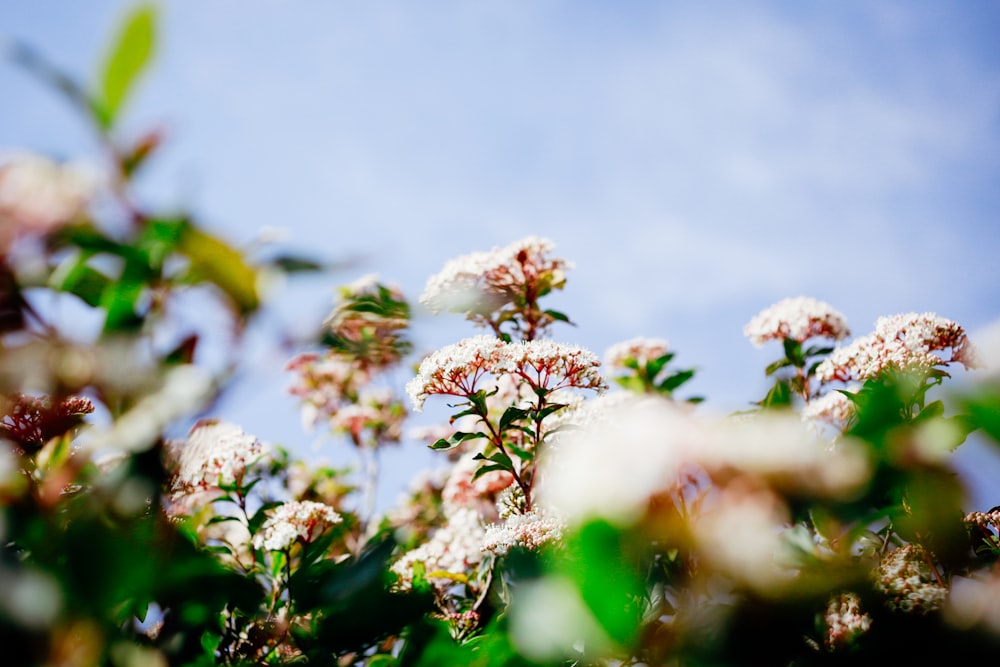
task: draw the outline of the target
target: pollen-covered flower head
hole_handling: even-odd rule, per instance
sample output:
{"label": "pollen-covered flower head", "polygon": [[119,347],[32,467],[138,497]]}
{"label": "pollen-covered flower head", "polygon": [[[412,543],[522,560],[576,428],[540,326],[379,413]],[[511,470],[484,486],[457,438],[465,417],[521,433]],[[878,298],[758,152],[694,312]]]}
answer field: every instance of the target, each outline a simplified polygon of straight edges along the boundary
{"label": "pollen-covered flower head", "polygon": [[223,486],[230,486],[242,481],[249,467],[261,460],[264,455],[263,444],[254,436],[246,433],[238,426],[232,423],[214,420],[202,420],[192,428],[186,440],[169,443],[169,451],[176,470],[173,482],[173,490],[177,493],[185,493]]}
{"label": "pollen-covered flower head", "polygon": [[841,340],[849,334],[845,317],[828,303],[807,297],[798,297],[785,299],[765,309],[752,318],[744,328],[744,334],[758,347],[770,340],[793,340],[801,342],[813,337],[818,337]]}
{"label": "pollen-covered flower head", "polygon": [[[926,372],[937,366],[945,366],[954,361],[970,369],[979,367],[977,354],[962,327],[955,322],[929,313],[910,313],[878,318],[874,333],[857,339],[845,347],[837,349],[817,367],[816,376],[822,382],[858,380],[862,381],[876,376],[888,368],[904,371]],[[942,357],[934,352],[951,351],[950,357]]]}
{"label": "pollen-covered flower head", "polygon": [[328,527],[343,522],[343,517],[331,507],[323,503],[311,501],[291,501],[274,508],[253,538],[254,548],[277,551],[289,548],[297,539],[307,543],[317,539]]}

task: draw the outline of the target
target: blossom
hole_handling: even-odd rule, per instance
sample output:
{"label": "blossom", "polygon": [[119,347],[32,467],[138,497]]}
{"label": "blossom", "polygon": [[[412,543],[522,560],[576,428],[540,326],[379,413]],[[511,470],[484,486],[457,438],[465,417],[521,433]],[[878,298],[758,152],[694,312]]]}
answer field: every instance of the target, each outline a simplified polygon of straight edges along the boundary
{"label": "blossom", "polygon": [[[480,388],[479,381],[487,375],[498,376],[497,389],[501,385],[500,376],[510,374],[521,378],[533,389],[544,389],[550,392],[565,388],[604,390],[606,386],[596,369],[601,365],[595,354],[581,347],[547,341],[530,341],[506,343],[498,338],[481,335],[447,346],[427,357],[420,365],[417,376],[407,383],[406,390],[417,411],[421,410],[427,396],[435,394],[462,396],[470,396]],[[522,396],[523,388],[505,385],[512,396]]]}
{"label": "blossom", "polygon": [[0,254],[6,252],[13,241],[18,237],[25,234],[43,235],[82,216],[96,190],[97,183],[92,170],[73,164],[60,164],[40,155],[23,153],[9,156],[4,164],[0,165]]}
{"label": "blossom", "polygon": [[358,388],[369,381],[370,373],[348,357],[331,351],[321,356],[311,352],[297,355],[287,363],[285,369],[295,373],[295,379],[288,392],[303,401],[302,413],[303,425],[310,431],[321,418],[327,418],[338,410],[341,404],[350,396],[356,394]]}
{"label": "blossom", "polygon": [[845,317],[828,303],[807,297],[798,297],[785,299],[760,312],[745,326],[743,331],[753,344],[759,347],[769,340],[793,340],[801,342],[813,337],[820,337],[840,340],[849,335]]}
{"label": "blossom", "polygon": [[242,482],[248,468],[263,457],[263,445],[257,438],[244,432],[240,427],[232,423],[212,420],[204,420],[197,423],[191,430],[186,440],[171,442],[169,447],[176,469],[173,484],[175,491],[184,493],[222,486],[229,486]]}
{"label": "blossom", "polygon": [[355,402],[336,409],[330,417],[331,428],[335,431],[340,431],[357,436],[365,429],[375,430],[383,442],[398,442],[401,438],[403,421],[406,415],[402,405],[388,388],[367,388],[362,390]]}
{"label": "blossom", "polygon": [[543,389],[550,391],[570,387],[580,389],[605,390],[607,386],[597,370],[601,363],[594,353],[580,346],[565,344],[544,340],[535,340],[511,343],[504,348],[497,370],[511,372],[523,378],[534,389]]}
{"label": "blossom", "polygon": [[419,301],[433,312],[451,311],[462,312],[472,311],[489,312],[497,309],[530,289],[540,296],[553,288],[561,288],[565,280],[563,271],[573,267],[569,261],[548,256],[556,246],[548,239],[532,236],[490,251],[472,253],[449,261],[440,272],[429,279]]}
{"label": "blossom", "polygon": [[648,363],[666,355],[669,350],[669,344],[667,340],[660,338],[637,337],[629,340],[617,343],[608,348],[604,355],[605,365],[612,369],[620,371],[626,371],[631,370],[625,365],[627,361],[632,360],[636,362],[641,369]]}
{"label": "blossom", "polygon": [[391,570],[400,578],[395,587],[401,590],[408,590],[412,587],[415,567],[418,563],[422,565],[427,580],[439,589],[447,589],[459,578],[463,577],[482,560],[481,546],[484,535],[484,531],[478,511],[470,508],[462,508],[451,515],[447,524],[437,530],[428,541],[405,554],[391,566]]}
{"label": "blossom", "polygon": [[891,609],[908,613],[925,614],[929,611],[939,609],[947,597],[948,591],[939,581],[930,561],[928,552],[919,545],[910,544],[891,552],[883,559],[875,573],[875,587],[886,596],[886,606]]}
{"label": "blossom", "polygon": [[829,602],[824,617],[826,624],[826,631],[823,643],[830,652],[848,647],[859,637],[870,629],[872,621],[870,615],[861,611],[861,600],[855,593],[844,593],[833,597]]}
{"label": "blossom", "polygon": [[536,551],[544,545],[561,541],[565,525],[555,517],[543,512],[532,511],[524,514],[516,514],[509,516],[501,523],[487,526],[483,540],[483,551],[502,556],[507,554],[511,548],[521,548]]}
{"label": "blossom", "polygon": [[447,346],[426,357],[420,364],[417,376],[407,383],[406,390],[417,412],[421,411],[427,396],[436,394],[467,396],[477,392],[479,380],[495,367],[506,344],[501,339],[490,336],[481,335],[461,340],[457,343]]}
{"label": "blossom", "polygon": [[832,391],[820,397],[813,399],[802,409],[802,420],[818,431],[822,423],[832,426],[839,430],[843,431],[855,413],[855,406],[848,396],[838,391]]}
{"label": "blossom", "polygon": [[475,458],[477,452],[466,453],[454,464],[441,492],[443,506],[446,513],[451,514],[462,508],[480,508],[485,504],[492,507],[494,495],[514,484],[514,479],[510,472],[498,470],[488,472],[474,479],[476,472],[481,463]]}
{"label": "blossom", "polygon": [[[910,313],[878,318],[874,333],[857,339],[847,346],[836,350],[816,368],[816,377],[822,382],[858,380],[862,381],[874,377],[889,368],[906,371],[926,372],[937,366],[957,362],[970,369],[979,367],[977,355],[963,328],[955,322],[929,313]],[[945,358],[932,353],[951,349],[951,358]]]}
{"label": "blossom", "polygon": [[323,503],[311,501],[291,501],[283,504],[272,510],[270,514],[253,538],[254,548],[275,551],[286,549],[299,539],[307,543],[315,539],[331,526],[342,522],[344,518],[331,507]]}

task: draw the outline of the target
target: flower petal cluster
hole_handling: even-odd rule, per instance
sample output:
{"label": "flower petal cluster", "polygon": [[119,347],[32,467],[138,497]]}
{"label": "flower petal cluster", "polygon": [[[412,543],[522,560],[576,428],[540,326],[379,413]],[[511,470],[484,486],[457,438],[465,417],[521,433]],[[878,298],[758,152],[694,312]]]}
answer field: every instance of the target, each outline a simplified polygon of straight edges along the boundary
{"label": "flower petal cluster", "polygon": [[[836,350],[816,368],[816,376],[822,382],[858,380],[862,381],[874,377],[889,368],[906,371],[925,372],[937,366],[957,362],[970,369],[979,367],[977,355],[963,328],[955,322],[928,312],[924,313],[910,313],[878,318],[874,333],[857,339],[847,346]],[[933,353],[951,349],[951,358],[944,358]]]}
{"label": "flower petal cluster", "polygon": [[667,354],[669,350],[669,344],[667,340],[660,338],[637,337],[629,340],[617,343],[608,348],[604,356],[605,364],[608,368],[618,371],[626,371],[630,370],[626,365],[627,360],[633,360],[638,363],[640,368],[644,366],[649,362],[657,359]]}
{"label": "flower petal cluster", "polygon": [[264,454],[263,444],[254,436],[246,433],[237,425],[227,422],[203,419],[192,428],[186,440],[171,443],[170,448],[176,468],[173,484],[175,492],[182,493],[235,484],[242,481],[248,468],[260,460]]}
{"label": "flower petal cluster", "polygon": [[796,297],[783,300],[756,314],[744,328],[743,332],[753,344],[759,347],[769,340],[793,340],[801,342],[813,337],[818,337],[841,340],[849,334],[845,317],[829,304],[810,297]]}
{"label": "flower petal cluster", "polygon": [[297,355],[288,362],[285,369],[295,374],[295,380],[287,391],[302,400],[302,412],[303,424],[307,430],[312,430],[321,418],[328,418],[338,410],[346,398],[357,393],[359,387],[365,385],[370,379],[370,373],[347,357],[331,352],[321,355],[311,352]]}
{"label": "flower petal cluster", "polygon": [[830,601],[825,612],[826,631],[824,639],[824,644],[827,649],[832,652],[847,648],[859,637],[870,629],[872,620],[870,615],[861,611],[861,600],[855,593],[845,593],[833,597]]}
{"label": "flower petal cluster", "polygon": [[829,425],[843,432],[856,410],[854,404],[846,395],[838,391],[830,391],[822,396],[811,400],[803,409],[801,416],[803,421],[819,431],[823,425]]}
{"label": "flower petal cluster", "polygon": [[399,577],[396,587],[405,591],[412,587],[414,575],[414,568],[418,563],[422,564],[425,575],[430,583],[440,589],[445,590],[454,584],[456,580],[446,575],[464,576],[483,559],[481,548],[484,532],[480,515],[475,509],[463,508],[450,515],[447,524],[437,530],[430,540],[405,554],[391,566],[391,570]]}
{"label": "flower petal cluster", "polygon": [[328,527],[343,522],[343,517],[331,507],[323,503],[312,501],[290,501],[270,511],[270,515],[253,538],[254,548],[275,551],[287,549],[298,539],[308,543],[320,536]]}
{"label": "flower petal cluster", "polygon": [[377,430],[383,442],[397,442],[401,439],[403,422],[406,416],[405,410],[392,391],[386,388],[366,388],[361,391],[355,402],[339,408],[329,417],[332,430],[358,436],[365,429]]}
{"label": "flower petal cluster", "polygon": [[568,388],[604,390],[606,385],[596,369],[601,365],[595,354],[581,347],[547,341],[532,341],[508,343],[494,337],[481,335],[447,346],[425,358],[420,365],[417,376],[407,383],[406,390],[416,410],[420,411],[427,397],[433,395],[470,396],[480,389],[480,382],[486,375],[501,376],[507,373],[520,377],[534,389],[554,390]]}
{"label": "flower petal cluster", "polygon": [[428,280],[420,301],[433,312],[491,312],[531,289],[539,295],[563,285],[565,281],[564,271],[573,267],[565,259],[550,257],[556,246],[548,239],[532,236],[490,251],[473,253],[450,260],[439,273]]}
{"label": "flower petal cluster", "polygon": [[463,508],[477,508],[482,514],[483,506],[493,508],[496,495],[513,484],[515,478],[508,472],[499,470],[488,472],[473,480],[475,473],[481,464],[474,457],[477,453],[471,451],[464,454],[452,467],[441,493],[444,511],[450,515]]}
{"label": "flower petal cluster", "polygon": [[73,164],[60,164],[40,155],[22,153],[9,156],[0,167],[0,254],[6,252],[17,237],[27,234],[43,235],[82,216],[85,210],[96,191],[97,181],[92,170]]}
{"label": "flower petal cluster", "polygon": [[875,587],[886,596],[886,605],[890,609],[907,613],[925,614],[941,607],[948,595],[948,589],[937,581],[932,570],[927,552],[920,545],[910,544],[889,553],[882,561],[875,574]]}
{"label": "flower petal cluster", "polygon": [[521,548],[529,550],[537,550],[546,544],[557,543],[562,539],[565,524],[555,517],[543,512],[532,511],[524,514],[514,514],[509,516],[501,523],[492,525],[486,528],[482,547],[484,552],[488,552],[501,556],[505,555],[513,548]]}

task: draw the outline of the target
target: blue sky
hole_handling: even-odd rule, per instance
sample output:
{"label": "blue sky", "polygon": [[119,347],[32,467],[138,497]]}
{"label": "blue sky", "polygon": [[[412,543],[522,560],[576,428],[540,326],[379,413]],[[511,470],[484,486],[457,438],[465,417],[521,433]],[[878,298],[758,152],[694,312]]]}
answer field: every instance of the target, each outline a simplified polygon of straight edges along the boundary
{"label": "blue sky", "polygon": [[[580,325],[555,331],[556,337],[602,351],[610,344],[639,334],[669,338],[681,363],[701,369],[692,388],[722,410],[743,407],[766,388],[762,368],[779,352],[754,349],[741,335],[742,326],[760,309],[786,296],[813,295],[842,309],[857,335],[868,333],[879,314],[932,310],[975,331],[1000,317],[1000,218],[1000,2],[500,2],[372,3],[215,0],[161,5],[163,31],[157,61],[132,102],[125,130],[165,127],[170,143],[140,184],[150,202],[192,209],[222,234],[245,241],[267,226],[286,227],[293,247],[334,258],[363,257],[358,269],[296,285],[273,309],[284,326],[306,330],[324,317],[334,285],[371,271],[399,284],[413,297],[448,258],[535,234],[550,237],[576,268],[553,304]],[[102,0],[0,4],[0,36],[26,41],[81,78],[92,78],[112,25],[128,3]],[[76,157],[95,153],[85,127],[57,98],[10,64],[0,64],[0,147],[22,147]],[[305,443],[280,370],[282,359],[262,356],[226,409],[251,432],[288,444]],[[473,333],[461,319],[420,317],[417,345],[427,350]],[[424,453],[403,452],[400,460],[431,460]]]}

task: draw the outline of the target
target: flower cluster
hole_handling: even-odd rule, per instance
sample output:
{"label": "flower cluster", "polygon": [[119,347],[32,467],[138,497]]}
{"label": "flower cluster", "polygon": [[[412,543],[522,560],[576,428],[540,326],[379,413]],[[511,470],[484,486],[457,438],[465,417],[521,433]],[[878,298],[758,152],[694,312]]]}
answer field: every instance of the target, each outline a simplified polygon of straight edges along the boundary
{"label": "flower cluster", "polygon": [[911,544],[894,550],[885,557],[877,569],[875,587],[886,596],[886,604],[889,609],[910,613],[923,614],[940,608],[948,594],[948,589],[940,583],[930,562],[928,553],[922,546]]}
{"label": "flower cluster", "polygon": [[330,352],[322,355],[310,352],[297,355],[287,363],[286,370],[295,373],[295,380],[287,391],[301,400],[303,425],[310,431],[322,417],[327,419],[338,410],[344,400],[357,392],[358,388],[368,382],[370,378],[368,371],[360,367],[344,356]]}
{"label": "flower cluster", "polygon": [[[931,313],[907,313],[878,319],[873,333],[857,339],[847,346],[836,350],[815,370],[820,382],[857,380],[862,381],[874,377],[889,368],[905,371],[926,372],[937,366],[958,362],[968,368],[978,368],[976,350],[969,341],[963,328],[954,322]],[[950,359],[932,353],[951,349]]]}
{"label": "flower cluster", "polygon": [[490,336],[476,336],[445,347],[424,359],[419,368],[417,376],[407,383],[406,390],[416,410],[420,411],[428,395],[471,396],[480,389],[479,381],[488,375],[511,374],[520,377],[534,389],[556,390],[566,388],[603,390],[607,387],[596,369],[601,365],[595,354],[581,347],[546,341],[528,341],[509,343]]}
{"label": "flower cluster", "polygon": [[271,551],[279,551],[289,548],[297,539],[307,543],[317,539],[328,527],[343,522],[343,517],[331,507],[323,503],[311,501],[293,501],[282,504],[273,510],[253,538],[253,546],[258,549],[265,549]]}
{"label": "flower cluster", "polygon": [[859,637],[870,629],[872,620],[870,615],[861,611],[861,600],[855,593],[845,593],[833,597],[828,604],[824,617],[826,624],[826,631],[824,639],[824,646],[831,652],[841,650],[851,645]]}
{"label": "flower cluster", "polygon": [[395,365],[410,351],[411,345],[404,334],[409,326],[409,305],[398,287],[383,285],[375,274],[370,274],[340,288],[338,301],[325,323],[330,333],[330,342],[334,349],[353,360],[364,369],[382,369]]}
{"label": "flower cluster", "polygon": [[794,340],[800,343],[810,338],[818,337],[841,340],[849,334],[845,317],[828,303],[807,297],[798,297],[785,299],[762,311],[752,318],[743,331],[753,344],[759,347],[769,340]]}
{"label": "flower cluster", "polygon": [[627,371],[629,368],[626,363],[631,362],[635,363],[641,368],[649,362],[661,358],[669,352],[669,344],[667,340],[660,338],[637,337],[632,339],[614,344],[606,350],[604,357],[605,365],[613,371]]}
{"label": "flower cluster", "polygon": [[542,512],[532,511],[524,514],[512,514],[501,523],[492,525],[486,528],[482,546],[483,550],[500,556],[506,555],[512,548],[520,548],[530,550],[537,550],[545,545],[559,542],[562,538],[565,525],[556,518]]}
{"label": "flower cluster", "polygon": [[853,403],[848,396],[838,391],[831,391],[807,403],[804,407],[801,414],[803,420],[818,431],[823,424],[831,426],[838,430],[843,431],[856,411]]}
{"label": "flower cluster", "polygon": [[501,248],[497,247],[490,251],[472,253],[450,260],[439,273],[428,280],[420,301],[434,312],[451,311],[462,312],[486,307],[491,310],[531,288],[544,279],[550,288],[561,287],[565,280],[563,272],[573,267],[571,263],[559,258],[549,257],[555,246],[550,240],[538,237],[528,237]]}
{"label": "flower cluster", "polygon": [[192,428],[186,440],[169,443],[169,450],[176,468],[173,480],[173,490],[176,495],[223,486],[230,486],[241,483],[249,467],[261,460],[264,455],[263,445],[257,438],[244,432],[239,426],[231,423],[213,420],[203,420]]}
{"label": "flower cluster", "polygon": [[342,432],[358,438],[364,429],[374,429],[379,432],[382,442],[398,442],[402,435],[402,424],[406,415],[403,407],[388,388],[365,388],[359,394],[355,402],[340,408],[330,416],[330,426],[336,432]]}
{"label": "flower cluster", "polygon": [[565,270],[573,267],[567,260],[550,256],[555,247],[550,240],[533,236],[487,252],[477,252],[450,260],[440,272],[429,279],[419,301],[433,312],[449,311],[466,313],[468,318],[479,326],[493,329],[499,336],[501,324],[509,322],[529,340],[536,337],[555,320],[564,319],[549,311],[538,309],[537,299],[556,289],[561,289],[565,283]]}
{"label": "flower cluster", "polygon": [[8,251],[12,242],[22,235],[44,235],[81,217],[96,191],[96,180],[92,171],[79,165],[68,164],[62,165],[42,156],[27,153],[10,156],[0,167],[0,256]]}
{"label": "flower cluster", "polygon": [[428,581],[440,589],[447,589],[459,579],[464,578],[469,570],[482,560],[482,545],[484,531],[479,513],[475,509],[465,508],[456,511],[449,516],[446,524],[438,529],[428,541],[405,554],[392,565],[391,569],[399,578],[396,586],[401,590],[409,590],[412,586],[417,564],[421,565]]}

